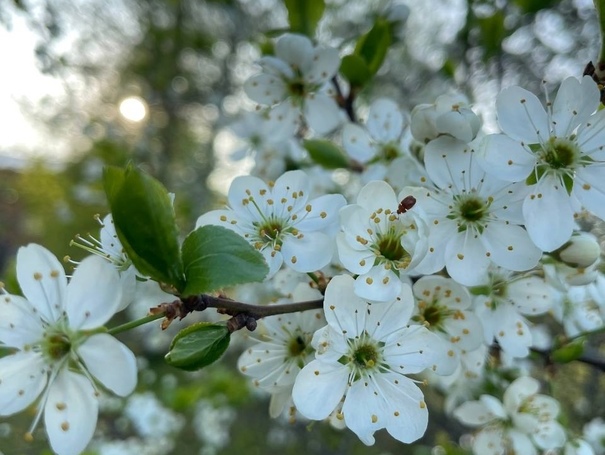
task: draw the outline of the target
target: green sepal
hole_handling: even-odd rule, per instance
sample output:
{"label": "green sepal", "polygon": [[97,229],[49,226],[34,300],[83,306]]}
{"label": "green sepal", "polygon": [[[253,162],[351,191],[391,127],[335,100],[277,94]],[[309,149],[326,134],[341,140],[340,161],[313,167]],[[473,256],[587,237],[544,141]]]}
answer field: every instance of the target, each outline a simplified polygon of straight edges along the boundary
{"label": "green sepal", "polygon": [[148,276],[154,280],[172,285],[179,291],[183,288],[184,278],[178,238],[178,231],[171,199],[167,191],[160,182],[133,166],[128,166],[126,170],[113,167],[105,168],[103,177],[105,190],[118,237],[122,244],[126,253],[140,273]]}
{"label": "green sepal", "polygon": [[291,32],[303,34],[311,38],[314,37],[316,28],[319,21],[322,17],[325,9],[325,0],[285,0],[285,5],[288,12],[288,20]]}
{"label": "green sepal", "polygon": [[482,286],[478,286],[470,287],[468,288],[470,293],[475,296],[483,295],[487,296],[490,295],[492,290],[490,286],[484,285]]}
{"label": "green sepal", "polygon": [[230,333],[225,324],[214,324],[206,322],[198,322],[184,329],[177,334],[172,341],[169,352],[166,354],[165,359],[168,364],[174,367],[189,371],[195,371],[213,363],[221,357],[229,346],[230,338]]}
{"label": "green sepal", "polygon": [[363,87],[372,79],[372,73],[365,61],[360,55],[353,54],[342,57],[339,73],[348,81],[352,88],[358,89]]}
{"label": "green sepal", "polygon": [[369,71],[372,75],[376,74],[382,65],[392,41],[392,33],[390,24],[384,19],[378,18],[369,32],[361,36],[356,43],[354,54],[360,56],[365,62]]}
{"label": "green sepal", "polygon": [[304,140],[303,143],[304,148],[309,152],[310,158],[316,163],[327,169],[345,168],[349,167],[349,160],[342,150],[332,142],[328,140],[314,139],[309,140]]}
{"label": "green sepal", "polygon": [[563,174],[562,178],[564,186],[568,195],[571,195],[574,183],[574,182],[573,178],[569,175],[567,174]]}
{"label": "green sepal", "polygon": [[558,363],[568,363],[577,359],[583,355],[585,346],[586,338],[581,337],[553,350],[551,357],[552,360]]}
{"label": "green sepal", "polygon": [[262,255],[242,237],[236,233],[220,226],[208,225],[198,228],[190,233],[183,242],[182,249],[182,255],[186,282],[181,295],[186,296],[211,292],[221,288],[252,282],[261,282],[268,273],[268,267]]}

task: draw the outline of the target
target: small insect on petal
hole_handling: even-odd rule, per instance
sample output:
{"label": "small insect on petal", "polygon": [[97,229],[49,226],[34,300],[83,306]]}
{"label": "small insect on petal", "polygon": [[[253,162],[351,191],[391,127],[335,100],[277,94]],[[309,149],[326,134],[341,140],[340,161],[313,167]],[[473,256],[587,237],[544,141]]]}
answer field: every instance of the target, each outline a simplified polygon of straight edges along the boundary
{"label": "small insect on petal", "polygon": [[397,211],[398,214],[404,214],[414,206],[416,202],[416,200],[412,195],[408,195],[410,196],[407,196],[399,203]]}

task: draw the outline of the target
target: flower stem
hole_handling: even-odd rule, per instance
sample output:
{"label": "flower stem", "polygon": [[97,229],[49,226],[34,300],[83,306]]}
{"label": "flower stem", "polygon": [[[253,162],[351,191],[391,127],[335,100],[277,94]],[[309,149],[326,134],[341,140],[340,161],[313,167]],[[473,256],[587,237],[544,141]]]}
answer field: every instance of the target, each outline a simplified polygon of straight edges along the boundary
{"label": "flower stem", "polygon": [[106,332],[111,335],[115,335],[122,332],[127,331],[142,325],[153,321],[161,318],[165,316],[164,312],[160,312],[160,313],[149,315],[139,319],[111,328]]}

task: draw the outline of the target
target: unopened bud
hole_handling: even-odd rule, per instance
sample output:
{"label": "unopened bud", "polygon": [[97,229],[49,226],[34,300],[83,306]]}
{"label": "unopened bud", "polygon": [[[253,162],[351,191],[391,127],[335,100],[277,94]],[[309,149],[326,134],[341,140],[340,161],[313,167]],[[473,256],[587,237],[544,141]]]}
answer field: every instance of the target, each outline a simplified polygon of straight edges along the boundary
{"label": "unopened bud", "polygon": [[599,259],[601,252],[600,246],[595,236],[589,233],[583,232],[579,232],[574,234],[568,242],[552,254],[558,258],[568,266],[573,267],[585,268],[594,264]]}

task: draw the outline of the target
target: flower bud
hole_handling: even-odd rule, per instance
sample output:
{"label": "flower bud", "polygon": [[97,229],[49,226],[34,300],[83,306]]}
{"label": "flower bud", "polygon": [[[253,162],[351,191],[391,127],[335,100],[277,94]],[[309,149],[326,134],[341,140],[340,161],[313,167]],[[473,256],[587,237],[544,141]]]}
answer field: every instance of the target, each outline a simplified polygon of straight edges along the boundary
{"label": "flower bud", "polygon": [[578,232],[573,235],[569,241],[560,248],[554,252],[554,256],[570,267],[586,268],[592,265],[599,259],[601,252],[600,246],[595,236],[589,233],[583,232]]}

